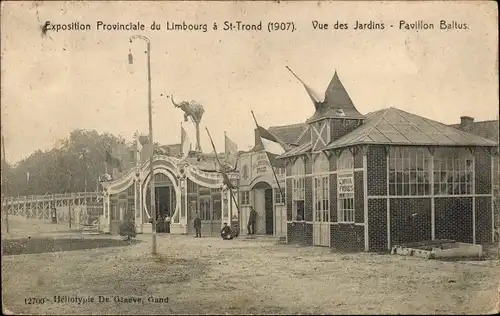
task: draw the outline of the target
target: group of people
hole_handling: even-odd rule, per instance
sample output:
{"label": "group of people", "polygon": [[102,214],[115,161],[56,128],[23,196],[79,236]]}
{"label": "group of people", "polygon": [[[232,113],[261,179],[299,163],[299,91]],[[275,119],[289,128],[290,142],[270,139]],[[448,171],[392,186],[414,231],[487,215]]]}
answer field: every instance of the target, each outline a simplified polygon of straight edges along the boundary
{"label": "group of people", "polygon": [[[222,228],[220,234],[223,240],[231,240],[239,236],[239,230],[232,230],[230,226],[226,223],[224,223]],[[250,211],[249,218],[247,226],[248,235],[255,235],[255,226],[257,214],[254,208],[250,206]],[[195,238],[201,238],[201,225],[202,223],[198,213],[197,212],[194,222],[194,226],[196,233]]]}

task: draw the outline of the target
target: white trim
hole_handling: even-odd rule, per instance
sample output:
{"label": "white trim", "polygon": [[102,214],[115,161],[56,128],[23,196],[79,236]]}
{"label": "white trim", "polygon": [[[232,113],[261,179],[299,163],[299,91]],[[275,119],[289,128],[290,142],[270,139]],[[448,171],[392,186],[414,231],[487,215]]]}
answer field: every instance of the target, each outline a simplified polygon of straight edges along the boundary
{"label": "white trim", "polygon": [[[368,199],[383,199],[387,198],[392,199],[400,199],[421,198],[432,198],[434,196],[428,195],[429,196],[368,196]],[[477,197],[489,197],[493,194],[471,194],[469,195],[433,195],[437,198],[457,198],[470,197],[468,198]]]}
{"label": "white trim", "polygon": [[331,135],[331,121],[332,121],[331,119],[327,119],[326,121],[327,127],[326,125],[327,129],[327,137],[326,141],[328,145],[330,143],[332,138]]}
{"label": "white trim", "polygon": [[431,239],[435,241],[435,194],[434,185],[435,187],[434,180],[434,152],[431,153],[430,166],[430,179],[431,207]]}
{"label": "white trim", "polygon": [[[286,175],[285,180],[288,179],[306,177],[312,177],[316,176],[327,175],[340,174],[354,171],[355,172],[360,172],[364,171],[364,168],[355,168],[353,169],[346,169],[338,171],[338,170],[326,172],[316,173],[308,173],[301,175],[295,175],[287,176]],[[414,196],[410,196],[408,197],[412,197]],[[384,197],[386,196],[381,196]]]}
{"label": "white trim", "polygon": [[[150,182],[152,178],[155,175],[160,173],[166,175],[172,183],[175,188],[176,200],[176,205],[175,212],[171,216],[171,218],[175,218],[175,216],[180,212],[181,204],[181,199],[177,198],[181,196],[180,186],[176,184],[176,180],[174,176],[176,171],[171,169],[165,166],[157,166],[153,171],[153,175],[146,174],[144,178],[146,179],[146,176],[148,176],[146,181],[144,181],[142,196],[143,194],[143,206],[149,219],[151,216],[148,211],[147,202],[146,194],[147,196],[147,191]],[[187,186],[186,191],[187,193]]]}
{"label": "white trim", "polygon": [[368,191],[368,185],[367,180],[368,182],[367,167],[367,155],[366,150],[363,155],[363,167],[364,171],[363,173],[363,177],[364,205],[364,238],[364,243],[365,251],[369,251],[369,235],[368,214],[368,197],[367,199]]}
{"label": "white trim", "polygon": [[[475,200],[475,196],[472,196],[472,232],[473,236],[472,241],[473,244],[476,244],[476,219]],[[475,162],[475,152],[472,156],[472,164],[473,168],[472,177],[472,193],[474,194],[476,193],[475,184],[475,177],[476,173]]]}
{"label": "white trim", "polygon": [[[391,221],[389,191],[390,187],[389,180],[389,156],[387,152],[386,154],[386,189],[387,189],[385,198],[386,200],[386,226],[387,233],[386,231],[387,243],[387,249],[390,250],[391,248]],[[369,198],[371,197],[367,197],[367,201]]]}
{"label": "white trim", "polygon": [[330,225],[348,225],[361,226],[365,226],[365,223],[361,223],[345,222],[331,222]]}
{"label": "white trim", "polygon": [[[323,144],[323,146],[326,146],[327,144],[323,138],[321,137],[323,131],[328,124],[325,122],[320,122],[320,129],[318,133],[318,131],[314,125],[315,124],[311,124],[309,125],[313,128],[312,129],[316,134],[317,138],[312,147],[312,150],[314,150],[317,146],[320,140]],[[311,140],[312,142],[312,139]]]}

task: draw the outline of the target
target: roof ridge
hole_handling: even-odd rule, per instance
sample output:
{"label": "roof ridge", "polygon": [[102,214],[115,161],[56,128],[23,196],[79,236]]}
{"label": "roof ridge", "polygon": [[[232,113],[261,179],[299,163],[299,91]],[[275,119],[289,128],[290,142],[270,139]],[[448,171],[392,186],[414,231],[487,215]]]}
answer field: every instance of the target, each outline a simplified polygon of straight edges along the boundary
{"label": "roof ridge", "polygon": [[[491,140],[481,136],[468,132],[462,130],[453,126],[425,117],[420,115],[408,112],[401,109],[396,109],[399,111],[404,112],[410,115],[417,116],[423,119],[432,126],[437,129],[435,124],[436,124],[449,128],[453,129],[454,131],[459,133],[460,135],[468,140],[473,142],[470,137],[478,137],[482,139],[483,140],[491,141]],[[438,130],[440,133],[449,139],[453,141],[453,140],[444,133]],[[427,134],[426,132],[427,136],[430,136]]]}
{"label": "roof ridge", "polygon": [[[390,107],[383,110],[384,112],[381,114],[379,119],[378,120],[361,139],[360,141],[364,141],[364,140],[376,127],[385,117],[387,113],[391,108],[392,107]],[[356,129],[352,130],[355,131]]]}
{"label": "roof ridge", "polygon": [[271,126],[268,128],[273,128],[288,127],[296,126],[307,125],[307,123],[295,123],[293,124],[281,125]]}

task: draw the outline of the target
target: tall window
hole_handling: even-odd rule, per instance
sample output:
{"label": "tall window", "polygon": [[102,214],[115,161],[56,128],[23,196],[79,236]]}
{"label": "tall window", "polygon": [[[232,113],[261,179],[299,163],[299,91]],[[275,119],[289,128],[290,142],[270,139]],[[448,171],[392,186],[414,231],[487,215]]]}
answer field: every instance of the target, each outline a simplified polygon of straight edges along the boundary
{"label": "tall window", "polygon": [[197,195],[198,191],[198,185],[192,181],[188,179],[187,182],[187,192],[190,193],[196,193]]}
{"label": "tall window", "polygon": [[285,200],[283,199],[284,193],[285,195],[284,188],[281,188],[281,193],[279,188],[275,188],[274,190],[275,198],[275,204],[284,204],[285,202]]}
{"label": "tall window", "polygon": [[284,167],[274,167],[274,171],[277,177],[284,177],[286,174],[286,168]]}
{"label": "tall window", "polygon": [[389,195],[398,196],[419,196],[430,195],[431,191],[430,174],[431,160],[432,158],[427,148],[405,147],[396,147],[389,150]]}
{"label": "tall window", "polygon": [[469,150],[461,148],[440,148],[435,150],[434,155],[434,193],[437,195],[457,195],[472,194],[473,162],[472,154]]}
{"label": "tall window", "polygon": [[292,180],[293,184],[292,189],[292,209],[295,216],[295,220],[304,220],[305,212],[305,165],[303,160],[300,157],[294,164],[292,168],[292,174],[293,178]]}
{"label": "tall window", "polygon": [[211,218],[210,199],[208,198],[200,198],[199,202],[200,204],[200,219],[203,220],[210,220]]}
{"label": "tall window", "polygon": [[315,221],[329,222],[329,176],[325,174],[324,176],[314,177],[313,181],[314,187],[314,203]]}
{"label": "tall window", "polygon": [[[322,176],[317,176],[313,178],[313,192],[314,203],[315,221],[329,222],[329,175],[324,175]],[[313,173],[318,174],[329,173],[329,161],[326,155],[320,154],[314,162],[313,167]]]}
{"label": "tall window", "polygon": [[337,162],[337,186],[338,208],[338,222],[345,223],[354,223],[355,219],[354,194],[354,159],[352,153],[348,150],[343,150]]}
{"label": "tall window", "polygon": [[240,197],[241,201],[240,200],[241,205],[250,205],[250,191],[241,191],[240,193]]}

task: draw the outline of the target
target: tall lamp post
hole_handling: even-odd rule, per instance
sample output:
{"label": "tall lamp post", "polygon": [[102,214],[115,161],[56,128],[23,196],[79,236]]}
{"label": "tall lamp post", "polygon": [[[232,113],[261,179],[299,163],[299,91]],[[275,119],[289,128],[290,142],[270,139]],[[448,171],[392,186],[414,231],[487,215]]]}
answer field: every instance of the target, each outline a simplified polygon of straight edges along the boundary
{"label": "tall lamp post", "polygon": [[[156,215],[154,182],[153,163],[154,146],[153,139],[152,116],[152,104],[151,81],[151,70],[150,47],[150,41],[147,37],[140,35],[134,35],[130,37],[130,44],[136,39],[140,39],[146,42],[147,46],[146,54],[147,54],[148,87],[148,104],[149,126],[150,162],[149,161],[150,175],[150,195],[151,193],[150,204],[151,202],[150,208],[152,215],[152,254],[156,254]],[[130,50],[129,53],[129,64],[133,64],[133,56]]]}

